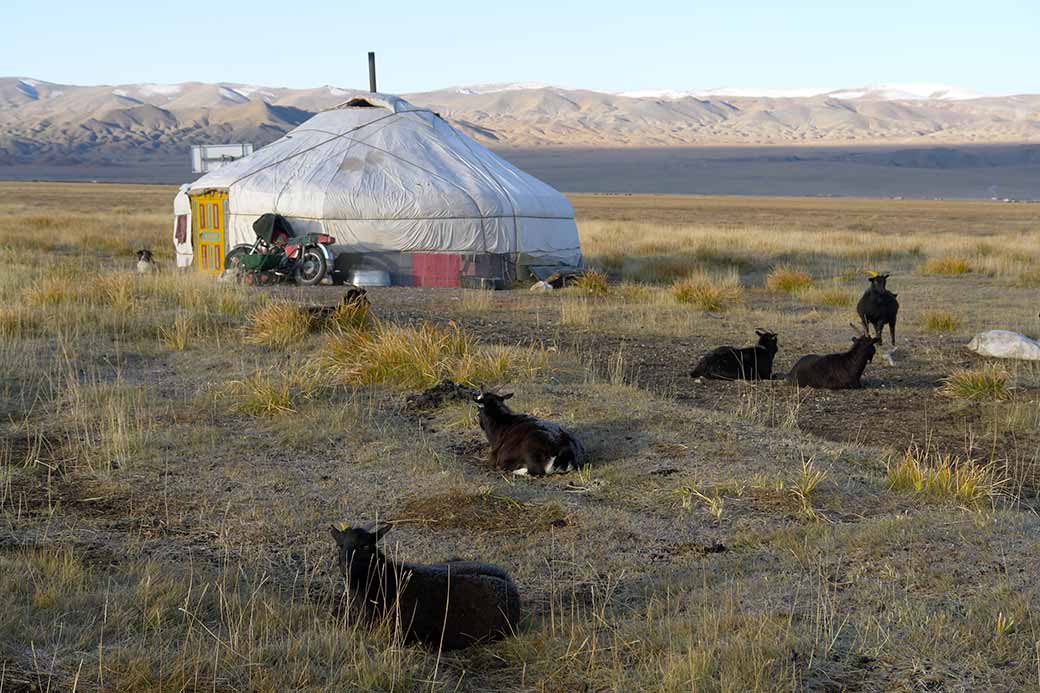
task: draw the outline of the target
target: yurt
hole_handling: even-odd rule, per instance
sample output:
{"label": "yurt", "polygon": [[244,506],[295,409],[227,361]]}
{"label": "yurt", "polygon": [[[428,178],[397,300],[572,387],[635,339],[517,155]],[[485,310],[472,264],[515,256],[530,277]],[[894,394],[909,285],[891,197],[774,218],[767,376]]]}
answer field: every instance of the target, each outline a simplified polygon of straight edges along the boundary
{"label": "yurt", "polygon": [[277,213],[289,220],[295,233],[321,232],[335,237],[336,271],[340,277],[356,269],[386,269],[395,284],[426,286],[457,286],[468,277],[510,280],[525,266],[578,266],[582,260],[573,210],[565,195],[515,167],[447,123],[435,113],[388,94],[360,93],[335,108],[320,112],[278,140],[199,178],[188,187],[195,263],[200,272],[221,273],[226,252],[236,244],[254,242],[253,222],[264,213]]}

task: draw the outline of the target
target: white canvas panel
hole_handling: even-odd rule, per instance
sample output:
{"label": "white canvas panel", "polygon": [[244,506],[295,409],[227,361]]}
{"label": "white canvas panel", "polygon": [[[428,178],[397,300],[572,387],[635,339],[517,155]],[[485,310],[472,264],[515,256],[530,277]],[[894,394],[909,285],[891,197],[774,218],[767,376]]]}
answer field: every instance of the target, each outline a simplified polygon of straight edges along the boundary
{"label": "white canvas panel", "polygon": [[549,186],[514,167],[431,112],[415,108],[398,98],[361,94],[379,107],[340,107],[318,114],[279,140],[194,182],[191,192],[219,189],[228,190],[230,210],[229,237],[234,243],[253,241],[252,221],[268,211],[282,214],[300,231],[323,231],[337,237],[339,245],[359,251],[392,251],[524,253],[580,263],[577,232],[569,200]]}

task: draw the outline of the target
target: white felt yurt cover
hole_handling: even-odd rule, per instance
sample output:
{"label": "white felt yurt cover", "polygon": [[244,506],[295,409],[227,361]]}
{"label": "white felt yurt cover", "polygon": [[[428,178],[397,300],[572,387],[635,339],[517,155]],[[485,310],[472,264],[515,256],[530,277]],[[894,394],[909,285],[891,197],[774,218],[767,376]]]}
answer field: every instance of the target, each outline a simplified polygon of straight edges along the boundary
{"label": "white felt yurt cover", "polygon": [[[360,92],[356,99],[312,117],[280,139],[193,182],[189,194],[225,189],[229,194],[228,248],[255,240],[251,225],[258,216],[271,211],[289,218],[296,232],[325,232],[353,252],[390,251],[468,253],[524,253],[546,261],[579,265],[581,256],[573,209],[566,197],[548,185],[522,171],[457,130],[433,112],[415,107],[398,97]],[[371,106],[353,105],[361,98]]]}

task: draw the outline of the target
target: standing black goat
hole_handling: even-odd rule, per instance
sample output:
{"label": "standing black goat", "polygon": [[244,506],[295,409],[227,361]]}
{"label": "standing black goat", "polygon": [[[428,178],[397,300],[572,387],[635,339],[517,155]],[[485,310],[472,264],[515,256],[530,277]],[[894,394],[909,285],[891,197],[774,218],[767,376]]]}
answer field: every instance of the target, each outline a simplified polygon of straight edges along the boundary
{"label": "standing black goat", "polygon": [[482,389],[473,399],[477,405],[479,423],[490,444],[490,463],[503,469],[512,470],[515,475],[527,475],[536,476],[568,472],[585,464],[586,453],[582,441],[557,423],[542,420],[530,415],[514,412],[504,403],[513,393],[502,395]]}
{"label": "standing black goat", "polygon": [[897,295],[887,290],[886,283],[889,274],[877,274],[869,278],[870,285],[864,293],[857,304],[857,312],[861,320],[864,332],[869,333],[869,327],[873,326],[877,334],[879,344],[882,343],[882,329],[885,324],[889,325],[892,344],[895,345],[895,330],[899,304],[896,299]]}
{"label": "standing black goat", "polygon": [[751,347],[739,348],[731,346],[718,347],[702,357],[690,374],[694,378],[703,377],[711,379],[732,380],[750,380],[763,379],[767,380],[771,378],[774,358],[778,350],[777,334],[762,330],[756,330],[755,333],[759,338],[757,345]]}
{"label": "standing black goat", "polygon": [[875,343],[880,343],[880,336],[876,339],[865,333],[853,338],[851,348],[846,352],[827,355],[812,354],[804,356],[797,361],[787,377],[787,382],[802,387],[829,389],[852,389],[861,387],[861,377],[867,365],[872,359],[876,351]]}
{"label": "standing black goat", "polygon": [[406,641],[417,641],[432,647],[450,650],[506,636],[515,631],[520,615],[520,596],[511,576],[499,566],[478,562],[457,561],[428,565],[409,564],[388,559],[376,544],[391,527],[384,524],[377,528],[330,527],[336,544],[340,571],[346,577],[353,603],[361,607],[367,617],[377,619],[391,617],[397,620]]}

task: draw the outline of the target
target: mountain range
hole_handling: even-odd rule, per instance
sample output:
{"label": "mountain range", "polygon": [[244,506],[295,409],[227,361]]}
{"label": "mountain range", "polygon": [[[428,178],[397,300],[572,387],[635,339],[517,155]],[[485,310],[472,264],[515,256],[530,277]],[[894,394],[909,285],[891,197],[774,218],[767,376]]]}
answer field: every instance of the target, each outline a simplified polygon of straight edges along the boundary
{"label": "mountain range", "polygon": [[[717,145],[918,145],[1040,142],[1040,94],[986,96],[939,84],[883,85],[833,89],[752,90],[742,89],[664,90],[611,93],[533,83],[476,85],[401,95],[416,105],[432,109],[481,142],[498,149],[654,147]],[[192,143],[250,142],[259,147],[281,136],[315,113],[347,100],[358,91],[331,86],[297,89],[228,83],[141,84],[74,86],[21,77],[0,78],[0,164],[116,164],[186,158]]]}

